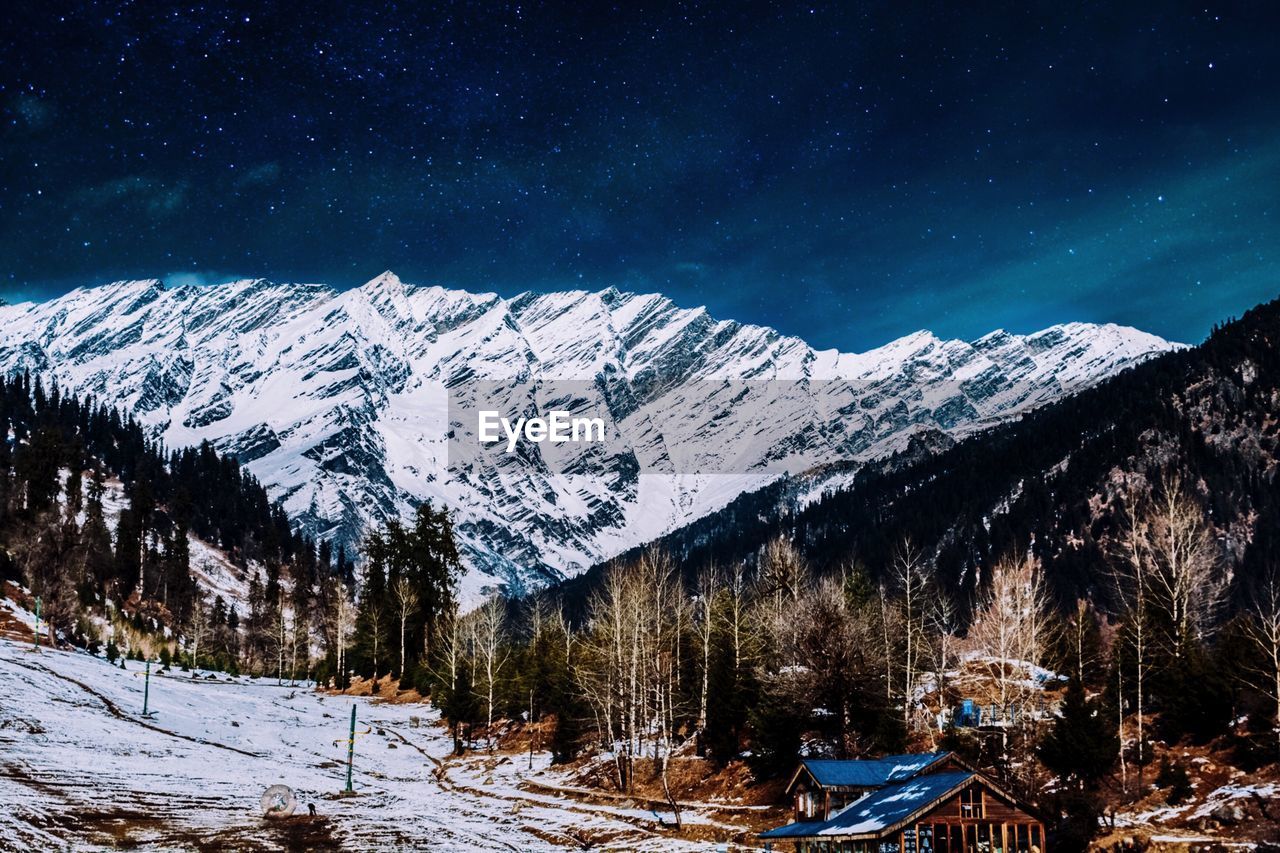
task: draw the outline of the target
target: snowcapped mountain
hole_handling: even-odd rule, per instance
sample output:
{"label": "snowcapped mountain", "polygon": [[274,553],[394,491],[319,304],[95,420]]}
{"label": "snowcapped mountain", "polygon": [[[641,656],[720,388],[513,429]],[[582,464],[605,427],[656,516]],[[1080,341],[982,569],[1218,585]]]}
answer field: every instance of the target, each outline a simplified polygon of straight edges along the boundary
{"label": "snowcapped mountain", "polygon": [[[367,524],[407,513],[423,499],[446,503],[454,515],[469,572],[469,593],[495,581],[517,586],[557,580],[717,509],[737,495],[781,476],[833,461],[869,461],[901,448],[922,429],[958,437],[1055,399],[1175,345],[1128,327],[1072,323],[1023,337],[998,331],[974,341],[942,340],[922,331],[865,353],[822,352],[769,328],[713,319],[705,310],[680,308],[662,295],[579,291],[501,297],[406,283],[386,272],[361,287],[339,293],[325,286],[248,280],[210,287],[167,287],[156,279],[79,289],[49,302],[0,306],[0,370],[26,369],[130,410],[171,447],[207,441],[239,457],[306,531],[353,543]],[[575,450],[551,465],[539,445],[526,452],[450,459],[451,439],[461,428],[454,402],[480,388],[502,388],[531,410],[562,402],[571,382],[574,409],[606,412],[619,437],[606,446]]]}

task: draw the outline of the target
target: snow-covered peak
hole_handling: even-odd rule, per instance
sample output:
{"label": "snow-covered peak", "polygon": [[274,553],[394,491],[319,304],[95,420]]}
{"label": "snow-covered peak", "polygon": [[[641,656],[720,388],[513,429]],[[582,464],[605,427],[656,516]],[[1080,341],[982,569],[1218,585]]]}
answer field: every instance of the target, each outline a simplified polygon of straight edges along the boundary
{"label": "snow-covered peak", "polygon": [[[421,500],[444,502],[454,511],[473,592],[496,578],[515,585],[561,577],[690,521],[781,474],[836,460],[869,460],[901,448],[922,427],[959,436],[1055,399],[1174,345],[1125,326],[1068,323],[1025,336],[996,331],[974,341],[945,340],[923,330],[864,352],[815,351],[803,340],[766,327],[713,318],[705,307],[682,307],[660,294],[617,290],[532,292],[510,297],[411,283],[388,271],[351,290],[251,279],[210,286],[167,288],[156,278],[83,288],[47,302],[0,306],[0,368],[30,368],[76,390],[125,405],[171,447],[207,440],[244,461],[304,530],[354,543],[367,525],[410,513]],[[552,383],[579,379],[583,405],[603,407],[626,432],[621,447],[579,461],[573,475],[556,473],[537,457],[510,457],[496,470],[450,468],[445,389],[472,389],[478,380],[546,388]]]}

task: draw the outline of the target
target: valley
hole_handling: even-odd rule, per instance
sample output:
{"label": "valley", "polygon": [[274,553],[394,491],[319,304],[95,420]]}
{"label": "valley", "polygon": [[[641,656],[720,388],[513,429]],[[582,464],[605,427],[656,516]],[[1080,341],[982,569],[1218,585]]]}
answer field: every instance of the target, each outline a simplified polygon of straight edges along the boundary
{"label": "valley", "polygon": [[[153,716],[142,718],[143,668],[130,661],[127,671],[82,653],[42,649],[5,637],[0,644],[0,788],[0,849],[28,849],[137,847],[170,850],[229,848],[241,850],[400,850],[431,838],[433,849],[550,851],[583,848],[648,851],[708,849],[708,839],[740,836],[759,820],[736,824],[733,812],[689,810],[684,818],[694,829],[682,840],[661,825],[667,816],[628,798],[620,802],[557,793],[546,752],[535,755],[533,771],[526,768],[527,754],[451,758],[452,742],[431,707],[316,692],[311,685],[279,685],[272,679],[231,678],[221,674],[152,671],[148,704]],[[272,784],[288,784],[300,803],[292,818],[264,819],[258,798]],[[352,797],[343,797],[347,729],[353,704],[358,716]],[[317,817],[309,817],[306,803],[316,805]]]}

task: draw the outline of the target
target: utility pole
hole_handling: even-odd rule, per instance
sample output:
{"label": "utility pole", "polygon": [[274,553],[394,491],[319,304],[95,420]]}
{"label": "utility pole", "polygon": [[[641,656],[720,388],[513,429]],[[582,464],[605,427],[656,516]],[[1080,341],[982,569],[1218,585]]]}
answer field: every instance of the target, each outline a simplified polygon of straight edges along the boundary
{"label": "utility pole", "polygon": [[533,769],[534,746],[534,721],[533,714],[534,710],[533,701],[533,688],[530,689],[529,724],[530,746],[528,766],[529,770]]}
{"label": "utility pole", "polygon": [[40,630],[41,608],[42,604],[40,596],[35,598],[35,626],[33,640],[33,651],[39,652],[39,638]]}

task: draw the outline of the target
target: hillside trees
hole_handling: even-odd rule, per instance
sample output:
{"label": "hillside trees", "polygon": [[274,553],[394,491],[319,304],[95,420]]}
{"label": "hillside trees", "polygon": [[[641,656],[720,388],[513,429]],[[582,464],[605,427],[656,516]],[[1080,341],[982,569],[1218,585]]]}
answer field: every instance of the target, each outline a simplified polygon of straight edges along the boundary
{"label": "hillside trees", "polygon": [[[414,666],[432,657],[433,643],[456,607],[455,590],[462,572],[449,513],[427,502],[417,508],[412,526],[408,527],[394,519],[367,534],[361,551],[366,565],[360,592],[361,621],[357,632],[367,656],[371,658],[375,645],[380,648],[383,659],[401,660],[400,679],[407,684],[415,680]],[[345,551],[339,550],[338,574],[345,574],[348,566]],[[359,667],[364,674],[371,674],[371,660]]]}
{"label": "hillside trees", "polygon": [[1245,623],[1245,633],[1254,646],[1254,655],[1245,665],[1245,676],[1249,683],[1271,702],[1273,710],[1273,728],[1277,741],[1276,755],[1280,756],[1280,578],[1273,569],[1253,593]]}
{"label": "hillside trees", "polygon": [[632,791],[637,759],[648,747],[664,776],[673,741],[673,734],[686,712],[685,697],[680,690],[677,662],[682,638],[678,629],[686,602],[669,556],[651,551],[634,563],[614,566],[591,606],[591,619],[577,673],[595,720],[598,741],[613,748],[619,790]]}
{"label": "hillside trees", "polygon": [[[131,621],[135,630],[147,632],[165,625],[180,638],[189,627],[198,597],[192,562],[192,535],[223,549],[233,565],[245,571],[265,567],[276,576],[306,576],[305,555],[315,551],[309,539],[292,531],[282,510],[270,502],[264,489],[233,459],[219,454],[208,444],[167,453],[133,419],[91,398],[80,398],[21,373],[0,379],[0,476],[0,575],[24,583],[40,598],[51,636],[89,642],[77,634],[84,614]],[[249,637],[241,644],[238,613],[224,601],[215,603],[208,620],[210,651],[223,666],[261,665],[264,659],[264,620],[283,610],[276,585],[275,605],[251,613]]]}
{"label": "hillside trees", "polygon": [[1113,564],[1115,597],[1120,607],[1122,643],[1116,664],[1129,670],[1126,681],[1132,702],[1136,738],[1133,746],[1140,780],[1148,756],[1147,717],[1151,710],[1161,710],[1162,735],[1176,738],[1188,733],[1204,740],[1223,729],[1231,711],[1223,674],[1210,661],[1212,637],[1222,620],[1228,578],[1221,569],[1221,557],[1198,496],[1186,486],[1179,472],[1165,472],[1127,488]]}
{"label": "hillside trees", "polygon": [[789,665],[771,675],[780,689],[791,691],[791,705],[812,710],[810,724],[833,744],[836,757],[850,758],[901,745],[907,722],[891,719],[894,709],[880,683],[885,673],[885,651],[879,642],[880,626],[877,610],[871,603],[851,601],[839,579],[823,578],[810,585],[794,605],[771,621],[771,647],[781,653]]}

